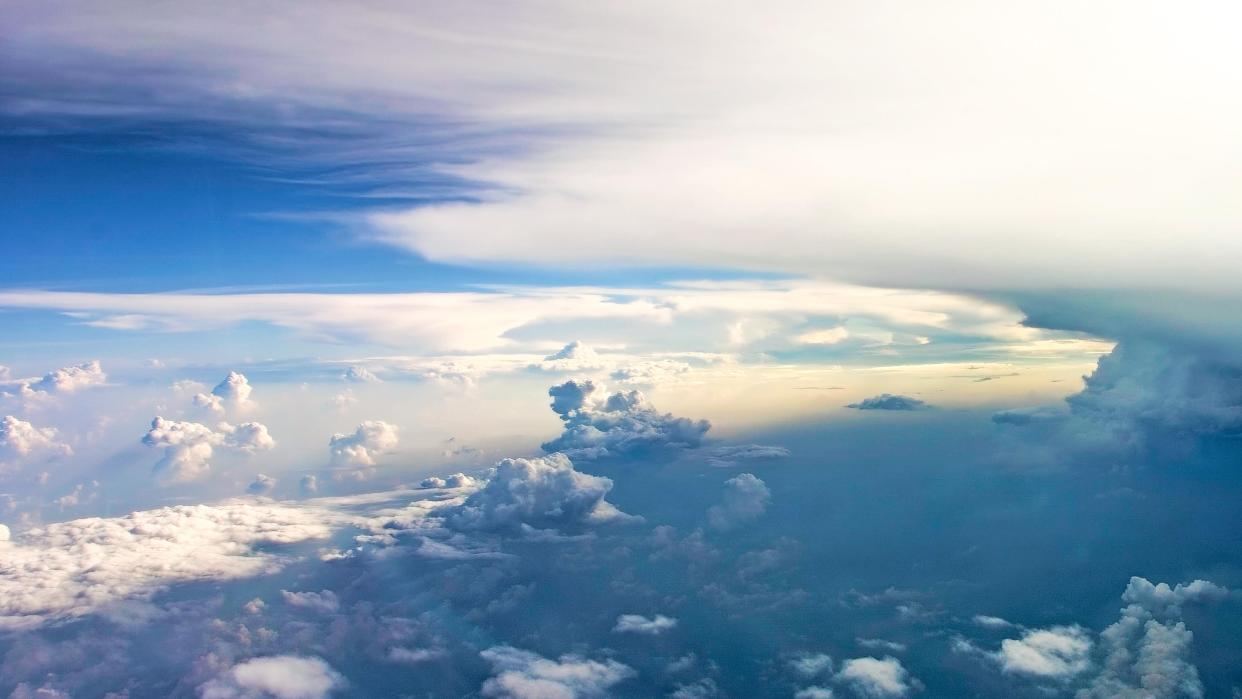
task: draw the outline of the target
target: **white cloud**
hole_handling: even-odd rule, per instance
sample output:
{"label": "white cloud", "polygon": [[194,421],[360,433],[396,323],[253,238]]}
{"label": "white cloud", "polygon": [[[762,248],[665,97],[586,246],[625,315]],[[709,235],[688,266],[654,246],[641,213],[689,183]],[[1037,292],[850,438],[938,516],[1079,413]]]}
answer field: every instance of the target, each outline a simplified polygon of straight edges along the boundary
{"label": "white cloud", "polygon": [[285,590],[281,590],[282,599],[291,606],[309,610],[321,614],[334,614],[339,610],[340,604],[336,593],[330,590],[325,590],[318,592],[309,591],[305,592],[292,592]]}
{"label": "white cloud", "polygon": [[750,473],[743,473],[726,481],[723,500],[720,504],[710,507],[707,513],[708,523],[713,527],[720,530],[727,530],[756,519],[764,513],[771,500],[770,492],[762,480]]}
{"label": "white cloud", "polygon": [[636,614],[624,614],[619,616],[613,630],[618,633],[633,633],[645,635],[658,635],[677,627],[677,619],[658,614],[650,618]]}
{"label": "white cloud", "polygon": [[797,336],[795,340],[798,344],[813,345],[832,345],[837,344],[850,337],[850,333],[845,327],[839,326],[820,330],[810,331]]}
{"label": "white cloud", "polygon": [[0,422],[0,472],[6,464],[10,466],[33,457],[48,457],[67,456],[73,453],[68,444],[58,441],[58,431],[52,427],[39,428],[30,423],[7,414]]}
{"label": "white cloud", "polygon": [[923,401],[912,397],[885,393],[880,395],[866,398],[856,403],[849,404],[845,407],[861,410],[896,411],[910,411],[923,409],[929,406]]}
{"label": "white cloud", "polygon": [[1045,629],[1026,630],[1019,639],[1007,639],[1003,641],[1000,649],[994,656],[1004,672],[1059,679],[1067,678],[1085,671],[1090,665],[1091,640],[1085,629],[1075,626],[1061,626]]}
{"label": "white cloud", "polygon": [[708,457],[707,462],[710,466],[723,468],[738,466],[745,461],[759,461],[778,460],[790,456],[789,449],[779,446],[752,444],[722,446],[713,449]]}
{"label": "white cloud", "polygon": [[590,380],[572,380],[548,389],[553,400],[551,407],[560,417],[565,426],[563,433],[557,438],[544,443],[542,447],[545,451],[565,453],[575,458],[590,459],[661,449],[698,447],[711,424],[704,420],[692,420],[658,412],[640,391],[615,392],[605,399],[601,397],[602,387]]}
{"label": "white cloud", "polygon": [[834,676],[837,681],[850,685],[855,691],[864,696],[876,698],[901,697],[907,696],[912,690],[912,683],[908,672],[897,658],[887,656],[882,659],[867,657],[849,659],[844,662],[841,670]]}
{"label": "white cloud", "polygon": [[253,389],[244,375],[238,372],[230,371],[228,375],[208,393],[198,393],[193,398],[194,404],[218,413],[224,413],[230,410],[246,411],[253,408],[255,404],[250,398]]}
{"label": "white cloud", "polygon": [[255,658],[236,664],[218,677],[208,681],[199,687],[200,699],[260,699],[264,697],[275,699],[324,699],[334,692],[347,686],[345,678],[320,658],[288,655]]}
{"label": "white cloud", "polygon": [[85,388],[101,385],[106,382],[107,377],[103,370],[99,361],[95,360],[82,364],[58,369],[47,374],[39,380],[28,383],[24,386],[24,390],[32,391],[38,393],[72,393]]}
{"label": "white cloud", "polygon": [[573,655],[565,655],[556,660],[550,660],[533,653],[508,646],[498,646],[482,651],[481,656],[493,667],[493,675],[482,686],[482,696],[504,699],[588,699],[607,696],[610,688],[635,674],[631,668],[614,660],[596,661]]}
{"label": "white cloud", "polygon": [[170,420],[156,416],[142,441],[148,446],[164,448],[164,456],[154,465],[154,471],[163,479],[169,482],[181,482],[195,480],[203,476],[208,472],[215,447],[221,447],[238,453],[249,454],[272,449],[276,444],[265,426],[254,421],[234,426],[222,421],[215,430],[200,423]]}
{"label": "white cloud", "polygon": [[379,377],[363,366],[354,365],[349,367],[343,375],[343,379],[349,382],[358,383],[381,383]]}
{"label": "white cloud", "polygon": [[1180,619],[1183,605],[1221,600],[1230,593],[1224,588],[1201,579],[1172,587],[1164,583],[1153,584],[1147,579],[1134,576],[1121,597],[1127,604],[1118,620],[1100,633],[1100,645],[1105,653],[1102,667],[1086,688],[1077,692],[1078,699],[1176,699],[1180,697],[1199,698],[1204,697],[1204,687],[1192,659],[1193,634]]}
{"label": "white cloud", "polygon": [[285,561],[281,556],[257,548],[263,544],[285,544],[328,537],[335,520],[332,514],[321,509],[237,501],[212,505],[180,506],[132,513],[123,517],[81,519],[24,531],[0,547],[0,628],[21,628],[107,610],[126,600],[145,600],[173,583],[250,577],[279,569]]}
{"label": "white cloud", "polygon": [[834,692],[829,688],[818,686],[811,686],[797,690],[794,695],[794,699],[834,699]]}
{"label": "white cloud", "polygon": [[821,653],[802,653],[789,661],[790,667],[799,675],[804,678],[811,679],[833,671],[833,660],[829,655]]}
{"label": "white cloud", "polygon": [[563,454],[555,453],[539,458],[505,459],[498,463],[484,486],[469,496],[462,505],[448,511],[446,518],[449,525],[458,529],[517,529],[524,525],[539,528],[577,526],[629,518],[604,499],[613,486],[610,479],[575,471],[572,461]]}
{"label": "white cloud", "polygon": [[336,434],[330,439],[329,446],[332,465],[340,467],[369,467],[375,465],[377,457],[394,449],[398,443],[398,427],[383,421],[367,421],[360,424],[352,434]]}
{"label": "white cloud", "polygon": [[264,474],[257,474],[255,479],[247,488],[247,492],[256,495],[264,495],[269,493],[276,487],[278,480]]}
{"label": "white cloud", "polygon": [[419,484],[419,488],[447,488],[452,489],[474,487],[479,486],[479,481],[472,477],[462,473],[458,473],[443,477],[432,476],[422,480]]}

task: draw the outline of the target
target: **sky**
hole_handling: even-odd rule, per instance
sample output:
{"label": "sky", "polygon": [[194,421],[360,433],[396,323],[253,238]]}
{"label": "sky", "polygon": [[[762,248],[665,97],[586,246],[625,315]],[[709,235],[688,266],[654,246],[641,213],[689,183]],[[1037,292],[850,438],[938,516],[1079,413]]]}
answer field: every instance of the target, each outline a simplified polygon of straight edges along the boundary
{"label": "sky", "polygon": [[12,0],[0,32],[0,697],[324,699],[328,697],[703,698],[1045,697],[1163,699],[1242,696],[1242,478],[1242,289],[1239,285],[1242,86],[1239,7],[1227,2],[665,3],[163,3]]}

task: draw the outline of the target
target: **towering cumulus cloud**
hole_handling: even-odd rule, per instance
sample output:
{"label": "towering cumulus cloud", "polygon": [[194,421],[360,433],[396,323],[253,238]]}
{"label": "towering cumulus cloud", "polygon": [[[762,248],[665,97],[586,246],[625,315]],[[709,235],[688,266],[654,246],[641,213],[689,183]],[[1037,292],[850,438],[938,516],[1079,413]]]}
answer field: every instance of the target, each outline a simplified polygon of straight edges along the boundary
{"label": "towering cumulus cloud", "polygon": [[559,415],[566,428],[560,436],[542,445],[544,451],[563,452],[575,458],[594,459],[610,456],[627,455],[658,449],[697,448],[711,425],[707,420],[692,420],[658,412],[639,391],[619,392],[603,397],[603,388],[590,380],[572,380],[549,389],[552,410]]}
{"label": "towering cumulus cloud", "polygon": [[544,457],[528,459],[506,459],[498,463],[485,485],[466,499],[462,505],[450,513],[447,520],[450,526],[460,529],[515,529],[523,525],[539,528],[570,527],[627,518],[604,499],[613,486],[611,479],[578,472],[566,454],[554,453]]}
{"label": "towering cumulus cloud", "polygon": [[222,422],[214,429],[199,423],[169,420],[162,417],[155,417],[142,441],[148,446],[164,448],[164,456],[154,465],[154,470],[162,479],[173,482],[194,480],[203,476],[208,471],[216,446],[241,454],[251,454],[272,449],[276,444],[265,425],[255,422],[244,423],[236,426]]}
{"label": "towering cumulus cloud", "polygon": [[253,390],[246,376],[238,372],[230,371],[228,375],[208,393],[197,393],[193,399],[194,404],[218,413],[224,413],[230,410],[246,410],[255,406],[250,397]]}

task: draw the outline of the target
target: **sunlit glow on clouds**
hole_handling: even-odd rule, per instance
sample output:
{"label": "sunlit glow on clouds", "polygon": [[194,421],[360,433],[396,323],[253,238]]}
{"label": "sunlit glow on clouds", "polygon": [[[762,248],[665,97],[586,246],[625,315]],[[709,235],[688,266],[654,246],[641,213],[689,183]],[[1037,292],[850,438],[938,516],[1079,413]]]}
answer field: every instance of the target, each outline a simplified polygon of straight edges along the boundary
{"label": "sunlit glow on clouds", "polygon": [[0,56],[0,230],[0,696],[223,699],[433,696],[526,698],[790,696],[812,699],[967,696],[1181,699],[1242,695],[1242,541],[1236,536],[1242,423],[1241,187],[1242,57],[1238,6],[1217,2],[799,2],[757,5],[551,2],[203,4],[17,0],[6,8]]}

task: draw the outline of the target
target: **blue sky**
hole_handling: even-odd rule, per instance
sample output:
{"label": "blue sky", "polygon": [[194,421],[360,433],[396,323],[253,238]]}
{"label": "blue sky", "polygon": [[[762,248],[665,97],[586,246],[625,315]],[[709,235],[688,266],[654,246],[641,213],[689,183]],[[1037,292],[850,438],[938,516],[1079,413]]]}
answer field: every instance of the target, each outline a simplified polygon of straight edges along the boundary
{"label": "blue sky", "polygon": [[259,699],[410,696],[875,699],[971,696],[1176,699],[1242,696],[1242,539],[1237,531],[1242,393],[1239,321],[1239,8],[1223,3],[1037,3],[787,2],[772,6],[636,3],[158,3],[11,2],[0,38],[0,697]]}

